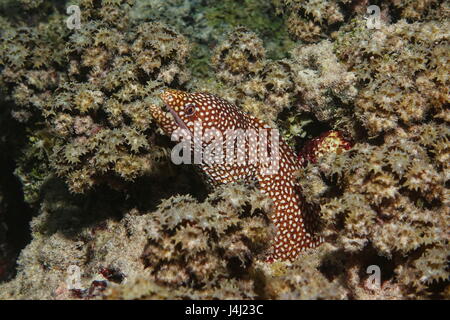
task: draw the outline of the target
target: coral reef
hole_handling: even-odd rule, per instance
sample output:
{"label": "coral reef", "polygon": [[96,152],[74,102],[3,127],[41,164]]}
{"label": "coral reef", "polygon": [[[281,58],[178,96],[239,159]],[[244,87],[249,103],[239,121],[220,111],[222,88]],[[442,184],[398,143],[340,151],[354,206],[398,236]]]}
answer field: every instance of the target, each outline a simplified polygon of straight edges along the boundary
{"label": "coral reef", "polygon": [[447,19],[449,16],[449,3],[445,1],[435,0],[421,0],[417,1],[394,1],[390,4],[391,10],[400,10],[399,16],[404,19],[408,19],[410,21],[437,20]]}
{"label": "coral reef", "polygon": [[[319,43],[306,46],[298,45],[291,50],[289,58],[274,61],[265,58],[265,52],[260,39],[252,32],[244,28],[238,28],[229,34],[226,40],[215,48],[212,62],[217,74],[217,78],[221,80],[221,84],[205,84],[201,82],[195,86],[196,90],[203,90],[212,91],[223,97],[236,103],[249,112],[273,125],[283,110],[290,109],[295,112],[283,127],[286,131],[285,135],[288,139],[293,135],[297,136],[306,134],[302,129],[308,122],[315,121],[326,122],[332,127],[337,127],[346,131],[348,135],[355,136],[354,123],[349,108],[358,94],[356,74],[348,71],[348,67],[340,61],[333,51],[333,43],[325,40]],[[299,118],[295,115],[304,115]]]}
{"label": "coral reef", "polygon": [[265,41],[268,56],[272,58],[284,58],[286,53],[293,44],[283,26],[283,19],[275,14],[274,6],[270,1],[250,0],[239,1],[231,0],[141,0],[131,9],[131,17],[138,21],[145,21],[149,19],[166,23],[180,31],[195,43],[189,63],[193,75],[200,78],[210,78],[211,69],[209,63],[212,52],[211,47],[224,40],[224,36],[232,30],[241,26],[245,26],[258,34]]}
{"label": "coral reef", "polygon": [[[220,189],[211,194],[204,203],[198,204],[189,196],[166,199],[160,206],[154,224],[154,228],[149,236],[149,241],[143,253],[142,258],[145,266],[153,270],[152,274],[156,282],[176,289],[186,285],[190,288],[202,288],[196,294],[205,295],[200,297],[205,298],[209,296],[219,298],[222,293],[218,289],[223,285],[226,293],[234,285],[243,288],[248,287],[247,292],[242,292],[238,298],[250,298],[256,296],[252,291],[252,281],[243,277],[249,270],[254,260],[265,253],[274,234],[269,232],[269,221],[264,213],[269,211],[271,202],[258,192],[250,193],[248,189],[242,186],[233,186],[224,189]],[[235,278],[242,278],[238,283]]]}
{"label": "coral reef", "polygon": [[302,42],[317,42],[324,38],[335,36],[335,32],[340,26],[345,26],[345,22],[350,22],[352,18],[364,16],[367,12],[368,5],[377,5],[380,9],[380,21],[381,25],[385,25],[391,22],[395,23],[402,19],[406,19],[410,22],[416,21],[445,20],[449,18],[449,5],[446,1],[440,0],[406,1],[397,1],[397,0],[385,2],[380,1],[370,2],[366,0],[273,0],[279,14],[285,17],[286,25],[291,37]]}
{"label": "coral reef", "polygon": [[[46,122],[45,130],[53,136],[50,163],[57,175],[65,177],[72,191],[82,193],[109,175],[130,181],[146,173],[151,173],[157,165],[157,159],[164,156],[163,151],[148,142],[151,118],[146,107],[159,87],[176,83],[181,84],[187,80],[188,74],[183,68],[189,49],[187,40],[168,27],[156,22],[132,26],[127,17],[125,3],[106,4],[100,9],[90,9],[89,1],[80,1],[83,12],[83,28],[68,35],[68,42],[54,43],[57,31],[67,35],[67,28],[55,22],[44,25],[43,30],[27,29],[24,34],[15,29],[2,40],[2,60],[6,67],[2,74],[2,81],[10,88],[14,103],[21,109],[12,111],[15,118],[24,121],[32,117],[33,111]],[[33,52],[26,54],[26,47],[34,48]],[[56,68],[61,69],[64,63],[65,70],[56,72]],[[25,56],[17,55],[21,51]]]}
{"label": "coral reef", "polygon": [[[66,177],[73,191],[81,192],[93,185],[95,175],[103,175],[109,172],[126,180],[132,180],[139,176],[152,171],[158,158],[164,156],[163,151],[150,145],[145,132],[150,129],[151,118],[147,107],[150,100],[159,87],[176,82],[183,83],[187,78],[187,74],[182,69],[188,50],[187,41],[169,28],[159,23],[140,24],[137,29],[124,34],[101,26],[95,26],[97,31],[74,35],[72,39],[78,45],[70,50],[71,59],[70,63],[73,68],[70,72],[74,80],[59,87],[49,106],[44,112],[47,121],[58,136],[66,140],[55,148],[51,161],[58,175]],[[78,69],[78,65],[88,68],[88,72]],[[85,81],[74,81],[79,77]],[[83,49],[80,53],[79,44]]]}
{"label": "coral reef", "polygon": [[314,42],[318,40],[335,25],[341,22],[345,19],[341,5],[348,4],[352,0],[339,0],[323,1],[309,0],[305,1],[295,0],[287,0],[283,1],[278,1],[278,11],[287,17],[286,21],[287,27],[290,33],[294,38],[307,42]]}
{"label": "coral reef", "polygon": [[[448,33],[444,32],[449,28],[448,21],[440,22],[407,23],[403,21],[382,28],[371,33],[365,26],[365,22],[361,20],[356,20],[352,23],[343,28],[336,40],[336,51],[339,57],[346,62],[356,75],[361,88],[355,102],[355,113],[358,118],[369,131],[369,135],[374,136],[402,125],[409,126],[425,119],[430,113],[435,118],[449,121],[447,112],[449,99],[448,89],[449,83],[448,79],[450,55],[448,49]],[[351,33],[345,31],[352,29]]]}
{"label": "coral reef", "polygon": [[16,106],[12,111],[14,119],[25,123],[33,117],[33,113],[42,108],[48,100],[51,91],[56,89],[59,84],[65,81],[65,74],[59,71],[65,61],[63,53],[64,42],[60,39],[68,34],[68,29],[57,20],[63,17],[56,13],[49,17],[49,24],[40,24],[36,27],[15,27],[2,17],[2,35],[0,45],[0,62],[3,67],[0,79],[1,89],[5,94],[5,100],[13,102]]}
{"label": "coral reef", "polygon": [[230,33],[226,40],[216,47],[212,60],[213,65],[215,66],[218,78],[224,81],[234,83],[241,82],[245,79],[253,78],[264,66],[265,50],[262,42],[255,33],[249,31],[244,28],[239,28]]}
{"label": "coral reef", "polygon": [[379,256],[384,256],[393,262],[393,281],[400,283],[404,295],[420,292],[425,295],[429,284],[447,279],[450,274],[447,266],[449,241],[448,234],[449,216],[448,189],[444,186],[448,178],[448,170],[449,144],[449,127],[434,123],[414,126],[407,131],[401,130],[385,137],[385,143],[380,146],[373,146],[366,143],[358,143],[350,151],[337,155],[323,156],[316,165],[310,164],[301,175],[302,184],[309,201],[318,204],[325,224],[323,234],[345,252],[352,254],[373,248]]}
{"label": "coral reef", "polygon": [[293,87],[290,64],[287,60],[273,61],[266,59],[266,51],[260,38],[253,32],[241,27],[229,33],[226,39],[215,48],[212,60],[212,64],[221,83],[212,86],[201,82],[195,86],[199,90],[204,89],[215,92],[219,95],[242,106],[242,108],[259,118],[273,124],[278,114],[291,102],[293,94],[290,89]]}
{"label": "coral reef", "polygon": [[[69,1],[81,7],[81,29],[68,29],[65,23],[67,1],[0,0],[0,285],[0,299],[421,299],[450,299],[449,238],[449,53],[449,3],[439,0],[373,2],[381,7],[381,29],[367,29],[366,21],[368,1],[354,0],[142,0],[85,0]],[[353,148],[306,162],[298,177],[306,207],[321,215],[320,232],[328,242],[292,263],[266,263],[262,260],[276,231],[269,221],[270,202],[251,186],[237,185],[220,188],[209,194],[200,179],[188,168],[172,165],[168,159],[170,142],[161,135],[149,113],[149,105],[159,103],[158,92],[167,87],[191,91],[207,91],[228,100],[280,130],[291,146],[301,151],[306,140],[333,128],[355,143]],[[380,286],[372,284],[369,269],[380,267]]]}
{"label": "coral reef", "polygon": [[[217,190],[201,203],[189,196],[175,196],[163,201],[155,212],[140,212],[136,208],[128,209],[122,205],[123,216],[118,222],[111,214],[114,204],[104,207],[111,199],[103,198],[90,208],[83,208],[83,202],[75,197],[68,197],[68,191],[56,185],[47,190],[39,214],[32,222],[33,241],[23,250],[18,261],[19,269],[17,277],[1,287],[0,298],[24,298],[28,299],[94,297],[89,291],[95,281],[103,281],[108,289],[105,296],[128,298],[135,292],[134,298],[154,297],[151,287],[162,287],[155,295],[166,298],[180,298],[184,296],[192,298],[251,298],[255,296],[251,277],[253,260],[267,250],[273,231],[265,214],[270,210],[271,202],[258,192],[239,185]],[[70,269],[74,266],[80,270],[80,279],[70,287]],[[99,206],[103,207],[102,216],[86,215],[86,211],[97,210]],[[140,291],[133,283],[143,283],[146,291]],[[164,296],[164,290],[171,293]]]}
{"label": "coral reef", "polygon": [[275,272],[267,273],[265,292],[267,298],[274,299],[290,300],[321,299],[348,299],[349,293],[338,279],[330,281],[319,269],[325,254],[330,249],[322,247],[315,253],[311,254],[307,254],[287,268],[280,266],[281,272],[275,268]]}
{"label": "coral reef", "polygon": [[338,112],[335,110],[339,108],[346,109],[343,106],[351,104],[358,93],[356,86],[356,77],[354,73],[347,71],[347,66],[338,61],[338,59],[333,52],[333,44],[326,40],[314,45],[296,47],[291,54],[292,58],[293,78],[295,85],[295,90],[301,98],[296,107],[301,111],[312,112],[319,121],[331,122]]}

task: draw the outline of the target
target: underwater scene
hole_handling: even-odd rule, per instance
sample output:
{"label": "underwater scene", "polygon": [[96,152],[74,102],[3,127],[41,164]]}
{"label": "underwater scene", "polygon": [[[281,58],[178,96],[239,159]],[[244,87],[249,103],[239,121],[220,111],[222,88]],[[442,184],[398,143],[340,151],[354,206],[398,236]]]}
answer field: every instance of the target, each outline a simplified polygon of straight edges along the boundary
{"label": "underwater scene", "polygon": [[450,299],[450,79],[450,2],[442,0],[59,0],[0,0],[0,300],[44,299],[67,300],[129,299],[174,300],[381,300]]}

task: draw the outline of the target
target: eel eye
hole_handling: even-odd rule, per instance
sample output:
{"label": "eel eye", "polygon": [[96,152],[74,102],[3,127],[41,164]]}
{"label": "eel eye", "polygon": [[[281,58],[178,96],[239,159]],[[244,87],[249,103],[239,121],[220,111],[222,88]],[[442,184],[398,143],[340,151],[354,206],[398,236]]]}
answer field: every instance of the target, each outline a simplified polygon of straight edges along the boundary
{"label": "eel eye", "polygon": [[189,103],[185,105],[184,109],[185,115],[189,117],[195,114],[196,110],[196,108],[194,104],[190,103]]}

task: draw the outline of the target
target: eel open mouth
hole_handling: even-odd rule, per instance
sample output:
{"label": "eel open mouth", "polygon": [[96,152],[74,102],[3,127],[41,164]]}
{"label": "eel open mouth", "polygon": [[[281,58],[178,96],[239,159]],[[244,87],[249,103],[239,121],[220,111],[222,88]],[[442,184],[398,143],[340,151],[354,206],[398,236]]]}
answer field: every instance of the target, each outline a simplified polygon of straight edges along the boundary
{"label": "eel open mouth", "polygon": [[177,101],[175,96],[178,91],[172,90],[167,90],[163,92],[162,92],[160,96],[164,103],[164,105],[169,113],[172,115],[177,125],[181,128],[187,130],[192,136],[192,133],[189,129],[185,123],[181,118],[170,105],[173,101]]}

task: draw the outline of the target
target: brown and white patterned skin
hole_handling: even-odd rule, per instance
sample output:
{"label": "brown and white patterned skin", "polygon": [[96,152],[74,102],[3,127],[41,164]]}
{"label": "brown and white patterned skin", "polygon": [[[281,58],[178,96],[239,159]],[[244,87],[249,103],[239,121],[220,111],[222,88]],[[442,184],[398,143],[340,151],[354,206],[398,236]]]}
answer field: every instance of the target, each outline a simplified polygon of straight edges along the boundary
{"label": "brown and white patterned skin", "polygon": [[[316,247],[324,240],[307,232],[301,209],[301,197],[294,173],[301,168],[300,162],[292,149],[280,137],[279,154],[279,170],[274,174],[267,175],[262,174],[263,164],[247,164],[241,165],[230,163],[208,165],[202,164],[201,168],[214,185],[241,181],[257,183],[261,191],[266,194],[273,200],[274,210],[271,218],[278,230],[269,256],[266,261],[285,260],[294,260],[304,249]],[[190,93],[170,89],[162,93],[161,97],[169,110],[170,114],[155,106],[151,107],[151,114],[166,134],[171,135],[173,131],[181,127],[193,132],[195,123],[201,122],[203,130],[214,128],[223,133],[230,129],[271,129],[268,125],[252,116],[245,113],[236,106],[216,96],[206,93]]]}

